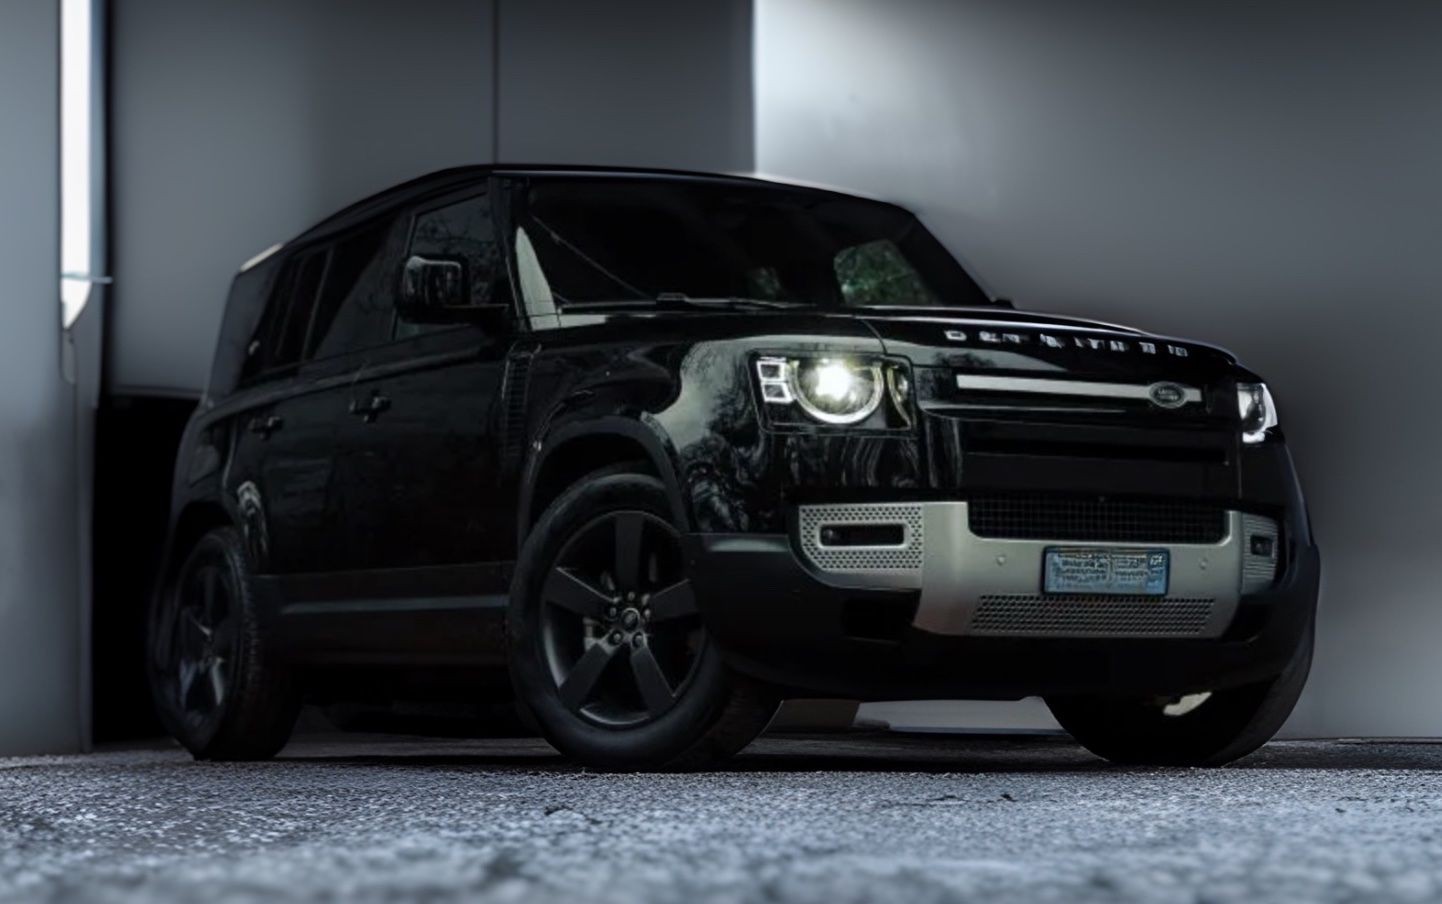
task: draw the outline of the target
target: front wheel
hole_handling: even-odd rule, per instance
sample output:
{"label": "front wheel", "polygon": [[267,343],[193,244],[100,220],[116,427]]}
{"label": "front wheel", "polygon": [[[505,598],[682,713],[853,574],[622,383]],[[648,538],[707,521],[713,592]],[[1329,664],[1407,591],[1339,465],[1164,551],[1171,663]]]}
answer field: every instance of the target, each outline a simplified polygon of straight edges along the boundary
{"label": "front wheel", "polygon": [[566,492],[545,512],[523,548],[512,590],[509,623],[512,674],[519,698],[535,718],[546,738],[561,752],[587,765],[609,769],[686,769],[710,765],[739,751],[762,731],[778,706],[774,695],[728,670],[704,629],[663,485],[655,477],[612,470],[591,475]]}
{"label": "front wheel", "polygon": [[1222,766],[1252,752],[1270,740],[1291,713],[1303,689],[1311,664],[1313,637],[1310,627],[1286,671],[1271,681],[1222,690],[1172,697],[1060,696],[1045,699],[1058,723],[1092,753],[1118,764],[1162,766]]}

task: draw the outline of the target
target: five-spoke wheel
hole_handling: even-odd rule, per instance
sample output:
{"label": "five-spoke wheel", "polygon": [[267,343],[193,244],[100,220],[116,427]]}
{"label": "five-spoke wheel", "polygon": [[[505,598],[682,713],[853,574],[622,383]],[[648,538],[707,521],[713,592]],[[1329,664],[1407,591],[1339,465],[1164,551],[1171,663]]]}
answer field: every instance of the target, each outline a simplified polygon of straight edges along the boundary
{"label": "five-spoke wheel", "polygon": [[201,727],[218,716],[226,701],[232,681],[235,635],[233,614],[236,592],[233,579],[219,550],[208,549],[188,561],[172,592],[161,603],[162,611],[152,625],[156,633],[151,647],[155,677],[163,695],[169,697],[177,712],[189,723]]}
{"label": "five-spoke wheel", "polygon": [[702,648],[702,633],[691,583],[684,575],[679,535],[667,522],[643,511],[625,510],[604,514],[580,529],[561,551],[543,587],[541,625],[546,657],[563,705],[599,725],[636,725],[668,712],[696,668]]}
{"label": "five-spoke wheel", "polygon": [[688,576],[682,537],[675,524],[664,486],[654,477],[613,468],[584,478],[550,505],[524,544],[511,594],[510,630],[512,674],[518,696],[552,744],[581,762],[606,768],[682,768],[713,762],[739,750],[762,730],[778,704],[772,693],[732,673],[707,635],[697,590]]}
{"label": "five-spoke wheel", "polygon": [[201,536],[152,603],[148,632],[148,671],[156,711],[172,735],[199,759],[255,759],[271,756],[286,743],[297,714],[300,700],[284,663],[273,653],[271,640],[260,631],[247,555],[239,533],[225,526]]}

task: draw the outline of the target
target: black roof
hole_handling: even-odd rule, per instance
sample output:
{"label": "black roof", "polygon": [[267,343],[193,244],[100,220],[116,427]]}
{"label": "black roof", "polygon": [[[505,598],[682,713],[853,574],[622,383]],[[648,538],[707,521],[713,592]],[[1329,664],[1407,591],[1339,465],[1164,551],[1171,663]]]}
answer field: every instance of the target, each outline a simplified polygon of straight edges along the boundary
{"label": "black roof", "polygon": [[315,238],[352,225],[356,222],[421,195],[463,185],[491,175],[548,175],[569,174],[589,176],[642,177],[700,182],[728,182],[757,186],[789,188],[799,191],[814,191],[853,197],[857,195],[823,187],[752,176],[659,168],[546,164],[495,163],[461,166],[436,171],[390,187],[356,202],[329,216],[286,243]]}

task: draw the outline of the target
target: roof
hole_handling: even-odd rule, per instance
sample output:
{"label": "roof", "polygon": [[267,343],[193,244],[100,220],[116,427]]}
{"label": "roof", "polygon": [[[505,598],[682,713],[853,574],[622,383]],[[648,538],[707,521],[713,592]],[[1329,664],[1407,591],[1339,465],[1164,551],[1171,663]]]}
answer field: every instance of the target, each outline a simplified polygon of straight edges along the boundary
{"label": "roof", "polygon": [[730,182],[754,186],[782,187],[864,198],[855,193],[797,181],[751,175],[637,167],[543,164],[498,163],[461,166],[440,170],[403,182],[362,199],[327,217],[289,241],[313,238],[347,227],[364,218],[422,194],[462,185],[492,175],[574,175],[592,177],[648,177],[681,181]]}

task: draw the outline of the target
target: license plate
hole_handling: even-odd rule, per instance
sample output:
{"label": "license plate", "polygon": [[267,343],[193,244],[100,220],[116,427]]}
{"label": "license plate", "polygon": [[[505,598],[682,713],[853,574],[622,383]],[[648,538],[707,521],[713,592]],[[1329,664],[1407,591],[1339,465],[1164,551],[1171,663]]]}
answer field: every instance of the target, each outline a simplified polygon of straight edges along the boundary
{"label": "license plate", "polygon": [[1088,548],[1053,548],[1045,549],[1044,560],[1043,591],[1047,593],[1068,594],[1163,596],[1167,593],[1169,580],[1169,551],[1162,549]]}

